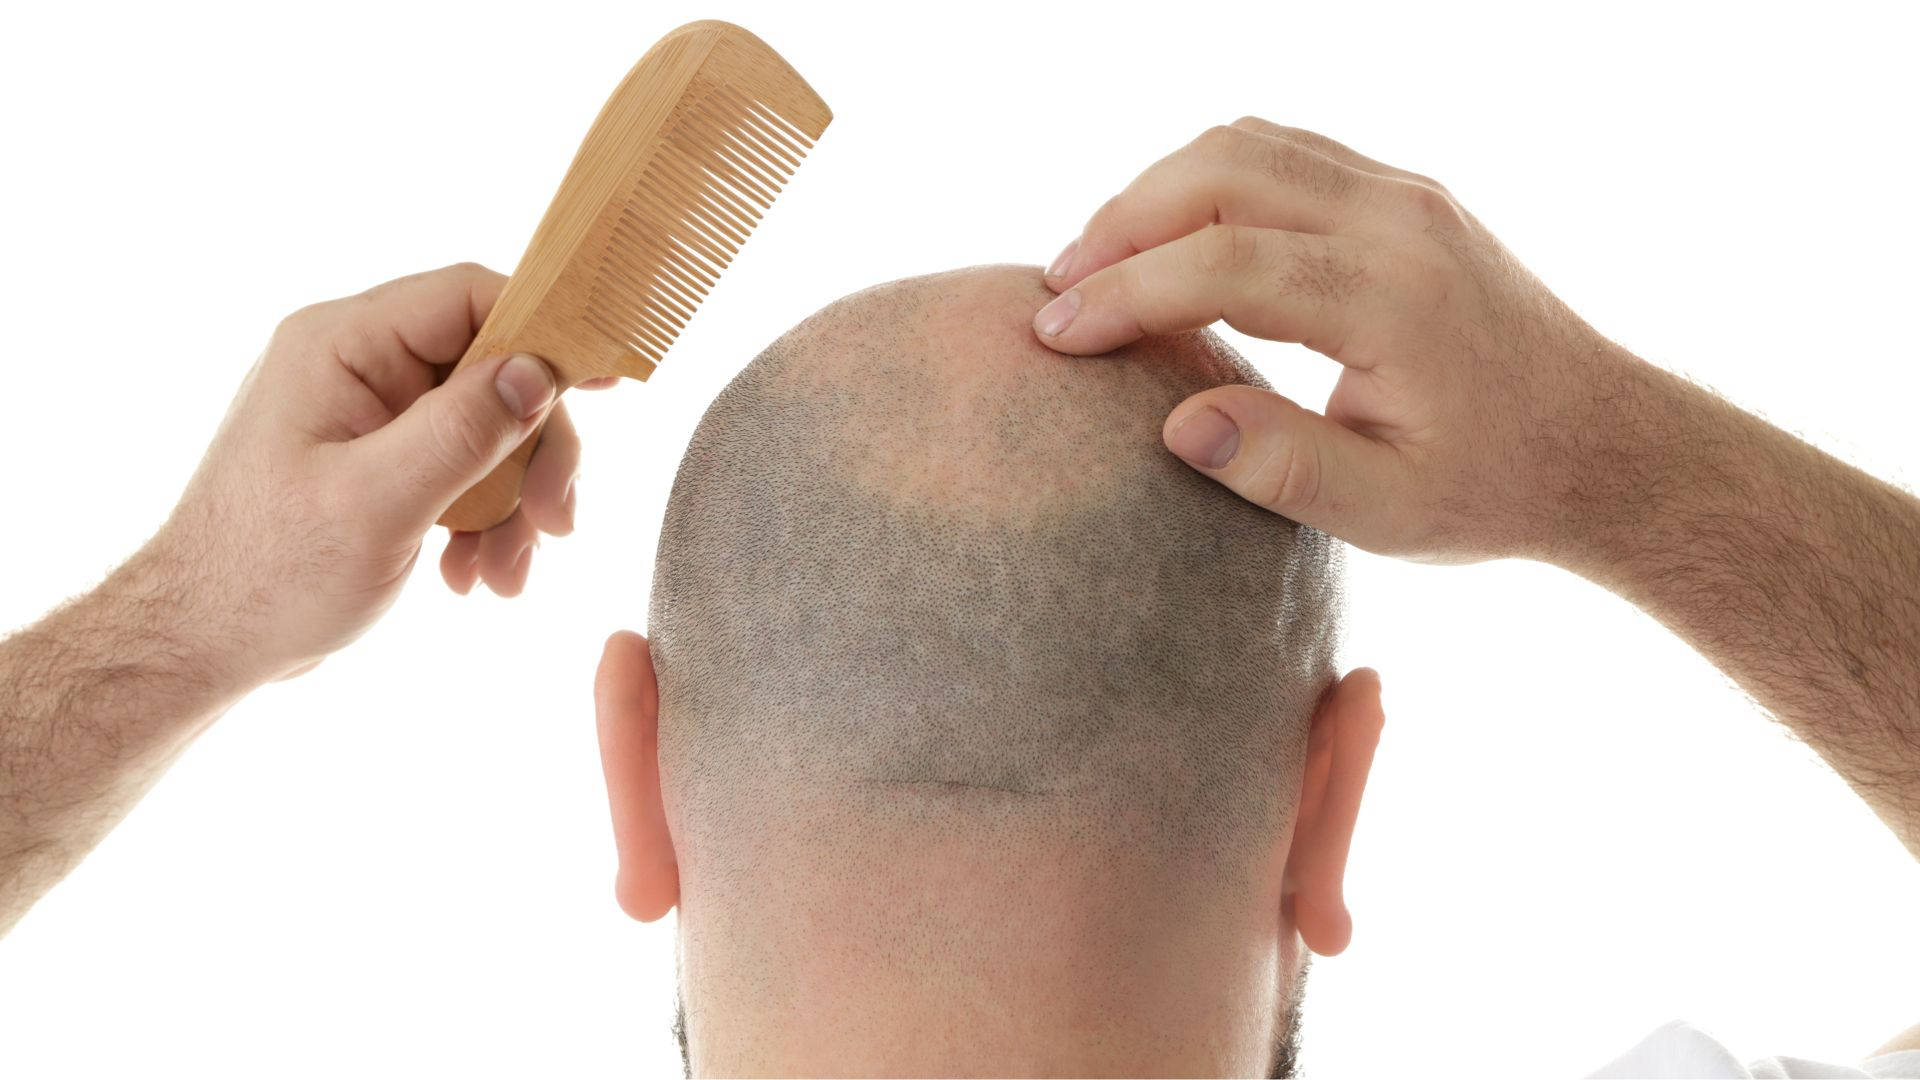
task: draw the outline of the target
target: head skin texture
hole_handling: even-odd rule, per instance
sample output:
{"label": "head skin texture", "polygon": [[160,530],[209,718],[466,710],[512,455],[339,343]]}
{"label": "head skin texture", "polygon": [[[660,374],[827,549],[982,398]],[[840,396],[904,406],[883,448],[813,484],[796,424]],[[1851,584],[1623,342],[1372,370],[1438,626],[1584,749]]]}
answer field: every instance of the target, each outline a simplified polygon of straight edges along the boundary
{"label": "head skin texture", "polygon": [[749,364],[709,408],[684,457],[661,529],[648,640],[624,632],[610,639],[595,688],[626,911],[645,920],[679,906],[680,972],[689,1069],[712,1074],[1248,1074],[1290,1068],[1306,951],[1339,952],[1351,931],[1340,889],[1348,843],[1381,721],[1377,680],[1365,670],[1337,678],[1341,549],[1322,534],[1259,510],[1181,464],[1160,442],[1162,418],[1189,393],[1224,383],[1263,383],[1243,360],[1208,332],[1147,340],[1100,358],[1059,356],[1032,339],[1030,317],[1050,297],[1034,267],[983,267],[890,283],[844,298],[797,326]]}

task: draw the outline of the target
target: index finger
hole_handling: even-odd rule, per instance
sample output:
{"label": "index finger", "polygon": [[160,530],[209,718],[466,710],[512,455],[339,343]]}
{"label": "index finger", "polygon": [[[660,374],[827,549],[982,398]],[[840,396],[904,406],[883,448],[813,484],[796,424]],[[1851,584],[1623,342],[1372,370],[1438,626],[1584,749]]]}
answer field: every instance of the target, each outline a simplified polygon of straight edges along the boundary
{"label": "index finger", "polygon": [[339,360],[386,399],[388,388],[412,391],[405,401],[387,403],[401,408],[435,383],[435,368],[456,363],[468,348],[506,283],[507,277],[475,263],[462,263],[389,281],[366,291],[309,309]]}
{"label": "index finger", "polygon": [[1212,128],[1179,150],[1151,166],[1092,216],[1079,238],[1046,273],[1047,285],[1060,292],[1108,266],[1211,225],[1241,225],[1311,234],[1332,235],[1353,219],[1380,178],[1305,143],[1237,124]]}
{"label": "index finger", "polygon": [[1347,340],[1378,302],[1369,246],[1358,240],[1238,226],[1210,226],[1102,269],[1052,300],[1033,317],[1037,339],[1054,350],[1073,355],[1096,355],[1147,336],[1183,332],[1220,320],[1253,337],[1301,343],[1352,367],[1365,365],[1344,353]]}

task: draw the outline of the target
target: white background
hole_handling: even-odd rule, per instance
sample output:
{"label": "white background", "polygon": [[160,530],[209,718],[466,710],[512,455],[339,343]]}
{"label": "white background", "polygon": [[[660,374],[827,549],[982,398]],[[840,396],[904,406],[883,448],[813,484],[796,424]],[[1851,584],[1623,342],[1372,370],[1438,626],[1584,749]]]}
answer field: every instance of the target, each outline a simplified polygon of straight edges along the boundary
{"label": "white background", "polygon": [[[0,313],[6,328],[0,458],[12,463],[0,624],[20,625],[104,575],[161,521],[274,322],[299,305],[463,258],[510,270],[600,102],[653,39],[684,20],[727,17],[760,33],[812,80],[839,118],[651,383],[574,401],[587,450],[576,536],[546,543],[523,598],[453,597],[436,579],[437,534],[399,606],[353,649],[234,708],[90,859],[0,944],[0,1075],[656,1075],[679,1067],[669,1039],[673,923],[641,927],[618,914],[588,692],[599,643],[611,629],[642,626],[665,485],[710,395],[763,343],[835,296],[897,276],[982,262],[1047,262],[1102,199],[1203,128],[1248,113],[1325,132],[1369,154],[1437,177],[1602,331],[1854,461],[1911,486],[1914,472],[1916,175],[1912,9],[1824,3],[1801,11],[1677,6],[967,3],[840,11],[828,4],[19,5],[0,33]],[[1691,1017],[1740,1051],[1854,1059],[1920,1016],[1920,871],[1842,784],[1688,649],[1612,596],[1541,565],[1422,567],[1354,558],[1349,662],[1383,670],[1390,716],[1352,859],[1353,949],[1318,965],[1308,1000],[1305,1065],[1325,1076],[1404,1069],[1542,1076],[1592,1069],[1666,1018]],[[1247,346],[1283,392],[1317,401],[1335,368],[1295,347]]]}

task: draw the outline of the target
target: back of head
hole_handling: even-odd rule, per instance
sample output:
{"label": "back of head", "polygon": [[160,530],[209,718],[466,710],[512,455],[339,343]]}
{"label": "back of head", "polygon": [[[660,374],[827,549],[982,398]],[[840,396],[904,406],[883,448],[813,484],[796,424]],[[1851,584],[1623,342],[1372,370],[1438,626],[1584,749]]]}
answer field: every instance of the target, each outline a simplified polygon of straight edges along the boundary
{"label": "back of head", "polygon": [[1339,581],[1335,547],[1322,535],[1256,509],[1184,466],[1161,446],[1159,424],[1173,404],[1205,386],[1260,380],[1238,356],[1206,332],[1148,341],[1102,358],[1061,357],[1032,340],[1028,320],[1047,295],[1032,269],[998,266],[895,282],[841,300],[789,332],[739,374],[700,423],[675,482],[660,541],[650,626],[660,690],[660,772],[681,878],[683,984],[696,1063],[723,1071],[1033,1071],[1144,1067],[1134,1042],[1166,1046],[1187,1011],[1216,1008],[1273,978],[1273,964],[1241,956],[1255,907],[1272,897],[1312,708],[1332,677]]}

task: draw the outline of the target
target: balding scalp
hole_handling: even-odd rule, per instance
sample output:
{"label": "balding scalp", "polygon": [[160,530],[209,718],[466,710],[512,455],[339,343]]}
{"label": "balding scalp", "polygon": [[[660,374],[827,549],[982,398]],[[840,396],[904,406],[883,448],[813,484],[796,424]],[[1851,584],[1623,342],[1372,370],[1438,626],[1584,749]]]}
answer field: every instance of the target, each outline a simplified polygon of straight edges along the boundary
{"label": "balding scalp", "polygon": [[1065,358],[1034,343],[1027,323],[1046,295],[1034,270],[1001,266],[896,282],[839,301],[783,337],[741,372],[699,424],[673,487],[659,546],[650,625],[660,687],[662,773],[682,841],[721,861],[778,799],[832,797],[873,810],[869,818],[838,816],[848,844],[877,843],[921,812],[1127,820],[1170,846],[1233,850],[1272,839],[1284,824],[1312,707],[1332,677],[1339,597],[1338,549],[1324,536],[1253,507],[1182,465],[1160,443],[1161,419],[1192,391],[1260,377],[1211,334],[1147,341],[1103,358]]}

